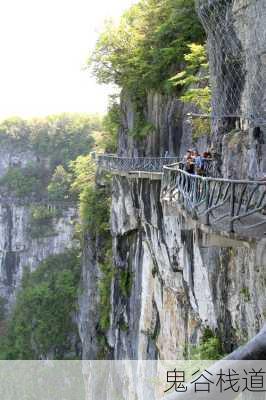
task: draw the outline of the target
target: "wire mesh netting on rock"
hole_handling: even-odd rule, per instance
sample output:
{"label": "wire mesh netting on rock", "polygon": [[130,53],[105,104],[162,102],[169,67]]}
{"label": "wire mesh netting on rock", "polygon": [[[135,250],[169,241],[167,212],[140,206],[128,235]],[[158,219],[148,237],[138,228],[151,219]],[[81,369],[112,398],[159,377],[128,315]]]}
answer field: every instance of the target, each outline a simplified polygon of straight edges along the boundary
{"label": "wire mesh netting on rock", "polygon": [[212,116],[215,120],[230,117],[244,118],[259,124],[266,124],[266,0],[195,0],[197,11],[208,36],[208,53],[210,65],[210,82],[212,93]]}

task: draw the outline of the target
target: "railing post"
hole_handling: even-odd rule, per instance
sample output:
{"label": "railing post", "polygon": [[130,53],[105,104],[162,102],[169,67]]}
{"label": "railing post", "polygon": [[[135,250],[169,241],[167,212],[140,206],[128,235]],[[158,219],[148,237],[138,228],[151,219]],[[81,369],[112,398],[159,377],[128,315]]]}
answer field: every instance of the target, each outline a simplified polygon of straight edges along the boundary
{"label": "railing post", "polygon": [[206,199],[205,203],[206,213],[206,225],[209,226],[210,224],[210,215],[208,211],[209,207],[210,195],[210,185],[208,180],[206,180]]}
{"label": "railing post", "polygon": [[234,233],[234,223],[233,219],[235,214],[235,183],[232,182],[231,185],[231,189],[230,206],[230,232],[233,233]]}
{"label": "railing post", "polygon": [[198,187],[198,180],[195,176],[194,181],[195,179],[194,187],[193,202],[193,206],[197,203],[197,199]]}

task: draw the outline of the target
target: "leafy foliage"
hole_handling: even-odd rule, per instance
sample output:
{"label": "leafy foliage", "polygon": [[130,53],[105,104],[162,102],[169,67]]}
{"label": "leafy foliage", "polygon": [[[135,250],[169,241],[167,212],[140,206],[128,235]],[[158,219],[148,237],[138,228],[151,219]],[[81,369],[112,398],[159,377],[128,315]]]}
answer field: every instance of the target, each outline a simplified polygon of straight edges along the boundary
{"label": "leafy foliage", "polygon": [[70,163],[70,170],[72,174],[73,178],[71,185],[71,189],[74,193],[79,194],[84,190],[85,190],[87,186],[92,186],[95,184],[96,164],[94,160],[89,154],[85,156],[80,156],[76,159]]}
{"label": "leafy foliage", "polygon": [[80,207],[80,215],[82,219],[85,229],[89,231],[92,236],[95,237],[99,234],[104,234],[108,230],[109,232],[109,220],[110,198],[106,194],[105,190],[97,189],[92,187],[88,187],[85,191],[83,191],[80,197],[81,204]]}
{"label": "leafy foliage", "polygon": [[99,143],[100,148],[102,148],[108,153],[115,153],[117,149],[118,132],[121,125],[121,111],[119,102],[117,100],[117,96],[112,96],[111,95],[107,114],[103,120],[103,134],[101,139]]}
{"label": "leafy foliage", "polygon": [[86,154],[93,143],[92,136],[93,131],[101,130],[102,119],[98,115],[77,114],[65,113],[41,118],[25,119],[14,117],[0,121],[0,143],[2,144],[20,147],[24,150],[29,149],[35,151],[37,154],[50,157],[52,166],[62,164],[66,166],[69,161],[76,158],[79,154]]}
{"label": "leafy foliage", "polygon": [[183,56],[187,44],[193,42],[200,42],[204,40],[204,34],[195,12],[194,0],[141,0],[123,15],[118,26],[109,21],[99,38],[95,49],[87,62],[100,83],[114,83],[124,88],[134,95],[140,96],[148,89],[163,88],[170,76],[174,66],[178,66],[184,60]]}
{"label": "leafy foliage", "polygon": [[8,329],[6,338],[2,339],[0,350],[1,358],[6,359],[39,359],[53,356],[56,359],[64,359],[69,352],[69,357],[78,357],[72,344],[73,338],[78,338],[76,325],[73,319],[77,306],[77,297],[81,266],[78,252],[73,250],[60,255],[50,257],[41,263],[36,271],[31,274],[28,270],[24,275],[21,289],[18,295],[16,304],[14,308],[8,325]]}
{"label": "leafy foliage", "polygon": [[47,189],[48,189],[48,195],[50,200],[53,200],[60,201],[69,199],[70,195],[70,188],[72,177],[70,173],[68,173],[62,165],[58,165],[55,170],[53,174]]}
{"label": "leafy foliage", "polygon": [[119,276],[119,287],[122,295],[127,298],[128,297],[130,296],[133,280],[133,277],[131,272],[127,270],[121,270]]}
{"label": "leafy foliage", "polygon": [[101,188],[95,185],[95,174],[96,168],[94,160],[89,156],[82,157],[81,156],[71,163],[71,168],[74,178],[72,184],[72,191],[76,193],[79,197],[79,202],[80,214],[82,225],[82,231],[89,231],[91,236],[95,238],[98,235],[103,235],[109,228],[110,197],[108,193],[108,188],[104,187]]}
{"label": "leafy foliage", "polygon": [[8,144],[12,146],[15,145],[22,147],[25,149],[30,146],[29,134],[30,130],[27,121],[19,117],[11,117],[0,122],[0,144]]}
{"label": "leafy foliage", "polygon": [[101,121],[100,117],[80,114],[62,114],[60,115],[50,116],[45,119],[31,121],[31,133],[30,138],[34,152],[43,156],[49,157],[49,162],[52,169],[61,164],[65,168],[67,168],[69,162],[77,158],[78,156],[87,154],[94,144],[92,134],[93,132],[101,129]]}
{"label": "leafy foliage", "polygon": [[185,55],[186,66],[183,71],[179,73],[173,77],[169,80],[173,85],[178,86],[185,87],[185,94],[181,97],[182,101],[194,103],[202,112],[210,112],[210,107],[211,91],[209,85],[209,67],[205,48],[203,45],[194,43],[187,46],[191,51]]}
{"label": "leafy foliage", "polygon": [[[184,91],[183,95],[181,96],[181,100],[186,103],[193,103],[198,109],[199,114],[209,114],[211,110],[211,90],[209,86],[209,66],[208,64],[205,46],[193,43],[194,44],[187,45],[190,51],[185,57],[186,65],[183,71],[173,77],[168,81],[175,86],[183,87]],[[202,137],[211,133],[210,119],[206,116],[199,116],[192,116],[192,137],[194,141]]]}

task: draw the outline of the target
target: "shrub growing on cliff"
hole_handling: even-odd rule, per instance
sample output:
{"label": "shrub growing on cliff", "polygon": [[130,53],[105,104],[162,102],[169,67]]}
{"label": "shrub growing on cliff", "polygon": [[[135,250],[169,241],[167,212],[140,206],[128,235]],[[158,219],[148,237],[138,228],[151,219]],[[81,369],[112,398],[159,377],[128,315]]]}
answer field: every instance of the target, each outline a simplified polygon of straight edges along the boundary
{"label": "shrub growing on cliff", "polygon": [[80,197],[81,202],[80,205],[80,213],[85,229],[88,230],[93,237],[96,237],[96,235],[102,235],[109,231],[109,227],[110,199],[105,190],[97,188],[92,187],[88,187],[85,191],[83,191]]}
{"label": "shrub growing on cliff", "polygon": [[128,270],[121,270],[119,274],[119,287],[122,295],[127,298],[128,297],[130,296],[132,286],[133,282],[133,277],[132,273]]}
{"label": "shrub growing on cliff", "polygon": [[61,216],[61,211],[59,208],[44,206],[46,205],[39,205],[35,206],[31,206],[30,209],[29,232],[32,238],[36,238],[49,236],[54,234],[53,223],[53,219]]}
{"label": "shrub growing on cliff", "polygon": [[220,338],[219,338],[213,333],[211,329],[207,328],[206,328],[200,341],[200,343],[196,348],[192,350],[192,357],[190,358],[197,360],[217,360],[221,359],[224,355],[222,349],[222,344]]}
{"label": "shrub growing on cliff", "polygon": [[78,195],[80,201],[79,206],[83,232],[84,231],[88,231],[92,237],[96,237],[98,235],[104,235],[109,229],[110,198],[107,186],[100,187],[95,184],[95,178],[96,168],[94,160],[89,155],[84,157],[78,157],[75,161],[71,163],[71,168],[74,178],[72,184],[72,191]]}
{"label": "shrub growing on cliff", "polygon": [[8,359],[35,359],[46,358],[63,359],[68,356],[77,357],[73,343],[78,344],[78,336],[77,327],[74,321],[74,315],[77,309],[77,298],[81,267],[78,251],[74,250],[60,255],[50,257],[41,263],[36,271],[32,273],[28,272],[24,274],[21,291],[18,294],[17,301],[10,318],[6,339],[3,339],[0,347],[1,358]]}
{"label": "shrub growing on cliff", "polygon": [[99,325],[102,332],[106,332],[110,325],[111,299],[110,301],[111,293],[111,288],[112,280],[114,276],[114,269],[112,263],[110,255],[104,263],[100,263],[100,268],[102,275],[100,279],[98,284],[100,300],[99,307]]}

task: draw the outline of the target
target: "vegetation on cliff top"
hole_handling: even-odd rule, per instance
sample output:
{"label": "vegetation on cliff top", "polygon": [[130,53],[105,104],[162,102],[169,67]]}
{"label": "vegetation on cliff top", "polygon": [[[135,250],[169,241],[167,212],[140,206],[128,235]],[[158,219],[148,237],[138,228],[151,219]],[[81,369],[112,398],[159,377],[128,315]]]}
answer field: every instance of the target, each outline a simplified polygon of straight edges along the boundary
{"label": "vegetation on cliff top", "polygon": [[[134,110],[134,127],[130,133],[134,138],[141,140],[156,129],[146,118],[146,96],[148,91],[157,91],[163,93],[182,92],[182,86],[187,84],[188,78],[186,71],[177,85],[176,77],[183,72],[183,68],[187,63],[189,75],[193,68],[193,74],[196,80],[195,74],[202,66],[202,56],[199,52],[202,47],[192,47],[194,57],[188,56],[188,45],[198,46],[190,43],[204,44],[205,38],[205,33],[196,13],[194,0],[140,0],[137,4],[133,5],[121,18],[118,26],[109,20],[100,35],[95,48],[88,60],[88,66],[96,77],[99,83],[114,83],[124,90],[130,96]],[[209,94],[208,89],[202,86],[200,90],[193,90],[187,91],[183,100],[190,98],[197,106],[198,101],[206,107],[206,98]],[[199,60],[195,60],[199,54]],[[175,78],[171,79],[176,72]],[[190,67],[191,62],[194,68]],[[195,49],[199,51],[195,54]]]}
{"label": "vegetation on cliff top", "polygon": [[95,143],[94,137],[95,133],[102,130],[102,118],[93,115],[67,114],[62,114],[39,119],[24,120],[20,118],[12,118],[5,120],[0,123],[0,145],[11,151],[15,148],[18,154],[24,153],[23,159],[28,159],[28,165],[23,165],[20,160],[14,160],[12,165],[7,172],[0,180],[0,185],[1,189],[14,196],[21,197],[27,197],[48,198],[52,200],[68,200],[71,196],[70,188],[71,178],[69,164],[79,156],[88,154],[92,150]]}
{"label": "vegetation on cliff top", "polygon": [[162,89],[165,85],[175,69],[182,64],[186,50],[186,45],[193,42],[202,42],[204,38],[204,32],[196,14],[194,0],[141,0],[123,15],[118,26],[110,21],[106,24],[105,30],[101,33],[94,51],[89,58],[88,63],[100,83],[114,83],[128,91],[133,95],[144,93],[146,89]]}

